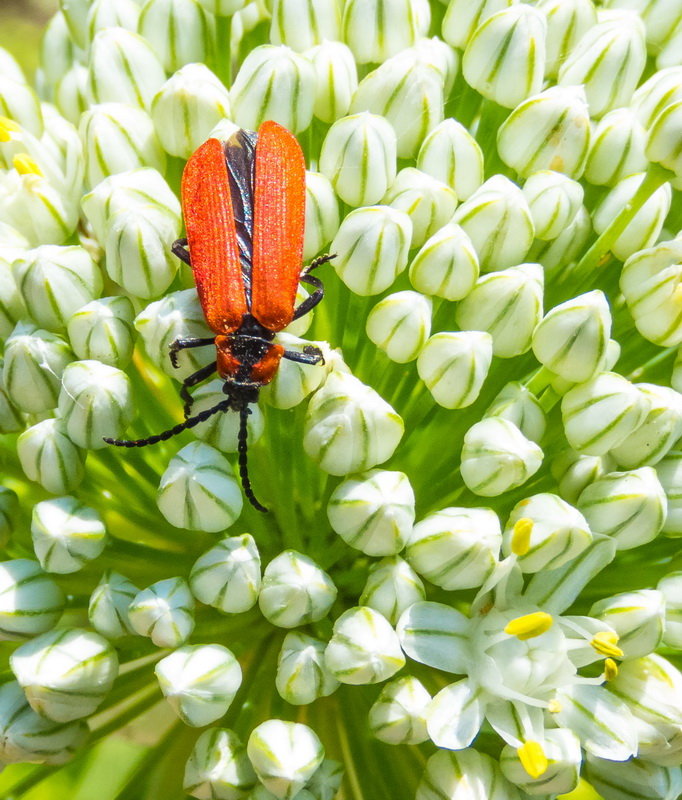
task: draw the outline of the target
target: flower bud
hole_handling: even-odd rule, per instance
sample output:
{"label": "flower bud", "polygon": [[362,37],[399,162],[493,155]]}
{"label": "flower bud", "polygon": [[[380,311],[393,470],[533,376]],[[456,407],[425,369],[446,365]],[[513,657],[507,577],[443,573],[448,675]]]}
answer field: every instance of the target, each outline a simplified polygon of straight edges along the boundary
{"label": "flower bud", "polygon": [[592,0],[540,0],[536,6],[545,14],[547,25],[546,47],[547,55],[545,71],[545,76],[549,78],[555,78],[561,66],[585,33],[597,23],[597,15]]}
{"label": "flower bud", "polygon": [[469,236],[479,257],[481,270],[486,272],[494,268],[500,269],[521,263],[531,246],[534,236],[534,229],[529,207],[521,190],[512,181],[501,175],[496,175],[484,183],[471,197],[459,206],[452,221],[460,225]]}
{"label": "flower bud", "polygon": [[[273,407],[283,409],[290,409],[300,404],[305,398],[319,387],[326,377],[327,371],[325,364],[310,365],[283,359],[273,380],[262,391],[262,396]],[[310,344],[306,341],[285,333],[279,333],[276,338],[276,343],[286,347],[287,351],[299,352]],[[255,441],[260,434],[256,432],[252,440]],[[235,451],[236,449],[236,430],[235,432]]]}
{"label": "flower bud", "polygon": [[44,245],[26,252],[25,256],[15,260],[13,267],[18,287],[25,299],[28,312],[38,325],[48,330],[57,331],[64,328],[67,319],[78,308],[98,296],[102,289],[102,280],[100,271],[86,250],[78,246],[63,247]]}
{"label": "flower bud", "polygon": [[280,800],[290,800],[295,797],[320,765],[324,757],[324,747],[313,730],[306,725],[274,719],[259,724],[252,732],[247,743],[247,753],[252,765],[262,784]]}
{"label": "flower bud", "polygon": [[371,310],[366,323],[366,332],[371,341],[387,354],[390,359],[398,363],[405,363],[415,360],[429,336],[431,327],[431,312],[432,304],[430,299],[414,291],[404,291],[392,294],[383,299]]}
{"label": "flower bud", "polygon": [[81,115],[87,110],[89,104],[88,97],[88,85],[89,75],[87,67],[76,62],[56,85],[54,95],[55,104],[61,114],[70,122],[77,125]]}
{"label": "flower bud", "polygon": [[187,584],[184,579],[177,577],[159,581],[138,593],[128,607],[128,616],[131,627],[140,635],[149,637],[156,646],[162,648],[178,648],[190,635],[194,627],[194,600]]}
{"label": "flower bud", "polygon": [[75,445],[67,435],[62,421],[50,418],[34,425],[23,432],[17,440],[17,454],[23,470],[29,479],[38,483],[49,492],[60,495],[73,490],[81,483],[84,474],[85,452]]}
{"label": "flower bud", "polygon": [[61,617],[65,604],[65,598],[63,592],[50,576],[46,575],[35,560],[24,559],[16,559],[0,563],[0,640],[22,640],[38,635],[54,628]]}
{"label": "flower bud", "polygon": [[474,403],[480,392],[490,367],[493,353],[493,340],[489,333],[476,331],[439,332],[430,337],[419,354],[417,361],[417,372],[437,403],[442,406],[450,409],[466,407]]}
{"label": "flower bud", "polygon": [[76,628],[67,628],[48,632],[22,645],[14,651],[10,658],[11,668],[34,711],[56,722],[68,722],[88,716],[96,710],[110,690],[118,672],[118,661],[115,650],[108,641],[96,633]]}
{"label": "flower bud", "polygon": [[218,532],[230,527],[240,515],[243,501],[241,491],[235,478],[233,468],[227,459],[214,448],[201,442],[193,442],[180,450],[171,460],[160,481],[157,502],[159,509],[168,522],[176,527],[209,532]]}
{"label": "flower bud", "polygon": [[529,176],[524,185],[523,192],[528,202],[534,225],[536,238],[544,240],[553,240],[573,222],[582,205],[584,190],[580,183],[560,173],[549,170],[542,170]]}
{"label": "flower bud", "polygon": [[580,86],[554,86],[526,100],[516,107],[499,128],[497,139],[497,147],[500,158],[524,178],[538,171],[548,169],[561,172],[569,177],[578,180],[582,174],[589,151],[591,135],[589,112],[584,88]]}
{"label": "flower bud", "polygon": [[409,273],[410,281],[417,290],[428,295],[434,295],[449,300],[458,300],[466,297],[473,288],[479,274],[478,257],[469,237],[459,225],[448,223],[427,240],[415,257],[410,267]]}
{"label": "flower bud", "polygon": [[335,191],[344,203],[353,206],[368,205],[379,202],[396,176],[396,135],[390,123],[382,117],[367,111],[338,119],[328,131],[323,143],[320,158],[320,170],[331,182]]}
{"label": "flower bud", "polygon": [[647,141],[646,130],[638,119],[635,111],[629,108],[618,108],[605,114],[595,128],[585,171],[585,179],[594,185],[614,186],[628,176],[645,171],[648,165],[645,149]]}
{"label": "flower bud", "polygon": [[522,433],[525,437],[538,443],[544,435],[546,427],[546,421],[544,412],[538,400],[525,385],[518,382],[511,382],[506,384],[485,412],[485,417],[500,417],[511,421]]}
{"label": "flower bud", "polygon": [[131,360],[134,343],[133,319],[134,313],[131,301],[126,296],[113,296],[89,302],[74,312],[67,320],[67,330],[71,346],[79,359],[95,360],[113,367],[124,368]]}
{"label": "flower bud", "polygon": [[202,554],[194,564],[189,577],[189,584],[194,595],[200,602],[210,605],[225,613],[238,613],[246,611],[255,605],[261,586],[261,561],[256,544],[250,533],[237,536],[224,538],[218,544]]}
{"label": "flower bud", "polygon": [[493,511],[483,508],[453,508],[443,509],[430,515],[415,525],[407,545],[406,557],[411,566],[420,574],[432,583],[447,590],[478,588],[487,580],[497,563],[502,540],[499,519]]}
{"label": "flower bud", "polygon": [[290,628],[320,620],[328,613],[337,595],[337,590],[330,576],[325,572],[310,558],[294,550],[286,550],[271,561],[264,570],[262,587],[259,596],[260,610],[269,622],[279,627]]}
{"label": "flower bud", "polygon": [[476,494],[487,497],[499,495],[524,483],[540,468],[543,458],[543,452],[539,446],[525,437],[511,421],[497,417],[489,417],[473,425],[465,435],[461,458],[461,472],[463,481],[470,490]]}
{"label": "flower bud", "polygon": [[675,172],[678,177],[682,174],[682,159],[675,146],[679,138],[679,132],[682,125],[682,101],[678,101],[665,107],[661,113],[657,116],[651,126],[646,151],[646,155],[649,160]]}
{"label": "flower bud", "polygon": [[192,62],[204,62],[214,45],[214,22],[198,0],[151,0],[145,3],[140,15],[138,30],[151,46],[166,72],[172,72]]}
{"label": "flower bud", "polygon": [[[344,7],[342,25],[342,38],[348,44],[358,64],[380,63],[397,53],[414,44],[425,31],[420,15],[419,3],[403,0],[349,0]],[[385,24],[385,20],[391,20],[390,25]]]}
{"label": "flower bud", "polygon": [[279,656],[275,682],[278,693],[286,701],[294,705],[303,705],[311,703],[317,698],[329,696],[338,688],[339,683],[327,669],[324,660],[325,643],[300,632],[291,632],[285,636]]}
{"label": "flower bud", "polygon": [[306,791],[309,792],[314,800],[334,800],[338,793],[344,776],[344,768],[340,763],[332,759],[325,758],[306,785]]}
{"label": "flower bud", "polygon": [[19,81],[7,75],[0,73],[0,114],[11,119],[37,137],[42,136],[44,129],[44,123],[40,101],[34,90],[24,81]]}
{"label": "flower bud", "polygon": [[383,198],[383,202],[408,214],[412,222],[412,247],[420,247],[427,239],[438,231],[453,217],[457,204],[456,193],[447,185],[415,168],[408,167],[400,171]]}
{"label": "flower bud", "polygon": [[347,114],[350,107],[352,97],[358,85],[357,68],[351,51],[344,43],[336,41],[326,41],[308,51],[305,55],[311,62],[315,75],[315,91],[314,114],[320,120],[330,124]]}
{"label": "flower bud", "polygon": [[26,82],[26,78],[21,67],[13,55],[8,50],[4,48],[0,48],[0,74],[19,82]]}
{"label": "flower bud", "polygon": [[306,452],[324,471],[334,475],[342,475],[367,470],[387,460],[393,454],[404,432],[404,424],[399,415],[374,391],[349,373],[336,371],[331,373],[324,384],[312,397],[306,415],[303,445]]}
{"label": "flower bud", "polygon": [[578,507],[586,518],[593,532],[607,535],[615,539],[618,550],[627,550],[650,542],[658,535],[664,523],[666,511],[666,497],[655,470],[649,466],[626,472],[611,472],[585,488],[578,500]]}
{"label": "flower bud", "polygon": [[682,572],[677,571],[667,574],[658,582],[657,589],[663,595],[665,620],[662,642],[665,646],[679,649],[682,641]]}
{"label": "flower bud", "polygon": [[591,379],[572,388],[563,397],[561,409],[566,438],[573,449],[586,455],[603,455],[626,439],[644,420],[648,411],[648,402],[645,396],[632,384],[619,374],[610,372],[601,372]]}
{"label": "flower bud", "polygon": [[[22,237],[16,232],[17,246],[0,244],[0,335],[4,338],[8,337],[19,320],[28,316],[23,298],[17,287],[15,278],[12,269],[12,264],[17,257],[22,257],[26,251],[23,246],[28,244],[25,239],[20,245]],[[9,236],[12,229],[7,226]]]}
{"label": "flower bud", "polygon": [[165,170],[165,154],[157,138],[151,118],[143,110],[121,103],[111,102],[93,106],[82,115],[79,126],[79,132],[82,140],[86,163],[86,185],[93,187],[108,176],[145,166],[153,167],[161,172]]}
{"label": "flower bud", "polygon": [[450,0],[442,24],[442,32],[444,40],[454,47],[464,49],[475,31],[480,26],[491,16],[501,10],[513,4],[513,0]]}
{"label": "flower bud", "polygon": [[682,790],[682,775],[678,767],[660,766],[643,758],[634,758],[623,762],[594,757],[588,755],[585,765],[585,776],[591,786],[606,800],[625,800],[630,797],[645,797],[649,800],[673,800]]}
{"label": "flower bud", "polygon": [[605,366],[606,347],[611,331],[611,316],[608,302],[602,291],[594,290],[560,304],[549,311],[535,329],[532,344],[534,355],[546,367],[570,383],[581,383],[588,380]]}
{"label": "flower bud", "polygon": [[397,624],[398,620],[404,611],[414,603],[424,600],[425,594],[422,582],[408,563],[398,556],[392,556],[383,559],[372,566],[359,601],[362,606],[370,607],[382,614],[393,625]]}
{"label": "flower bud", "polygon": [[282,0],[273,0],[269,40],[274,44],[286,45],[295,51],[302,52],[316,45],[334,46],[341,37],[340,32],[341,15],[339,5],[333,0],[325,0],[313,2],[309,0],[297,0],[293,3]]}
{"label": "flower bud", "polygon": [[454,189],[458,198],[462,200],[468,199],[481,185],[484,179],[484,163],[481,148],[465,127],[454,119],[448,118],[439,123],[425,138],[420,148],[417,160],[417,167],[422,171],[450,186]]}
{"label": "flower bud", "polygon": [[[24,418],[21,412],[14,405],[5,389],[2,377],[2,359],[0,359],[0,433],[4,434],[9,433],[14,433],[23,430],[25,426]],[[0,541],[4,538],[0,532]]]}
{"label": "flower bud", "polygon": [[623,652],[626,659],[637,658],[651,653],[660,644],[665,624],[665,598],[659,590],[643,589],[638,591],[626,592],[608,597],[593,604],[588,614],[605,622],[613,628],[618,635],[618,646]]}
{"label": "flower bud", "polygon": [[408,478],[404,473],[376,469],[348,479],[338,485],[332,494],[327,509],[327,514],[332,528],[348,544],[371,556],[383,556],[396,554],[402,549],[412,529],[415,513],[415,497]]}
{"label": "flower bud", "polygon": [[151,106],[151,114],[160,141],[163,147],[169,154],[186,159],[207,137],[218,122],[229,115],[229,96],[227,91],[219,80],[203,63],[194,63],[186,65],[173,74],[154,96]]}
{"label": "flower bud", "polygon": [[417,744],[428,740],[424,712],[431,699],[430,695],[418,679],[408,676],[390,682],[383,687],[381,693],[369,711],[369,727],[375,737],[389,744]]}
{"label": "flower bud", "polygon": [[465,330],[481,330],[491,334],[493,345],[493,354],[499,357],[508,358],[522,354],[530,349],[533,332],[542,317],[544,275],[541,265],[527,263],[498,272],[492,272],[479,278],[474,288],[457,307],[455,318],[459,327]]}
{"label": "flower bud", "polygon": [[670,452],[666,457],[656,465],[657,476],[665,492],[667,501],[667,514],[662,531],[669,536],[682,536],[682,452],[676,450]]}
{"label": "flower bud", "polygon": [[682,66],[677,65],[658,70],[647,80],[640,85],[633,95],[630,106],[645,129],[650,129],[655,119],[665,108],[682,100]]}
{"label": "flower bud", "polygon": [[140,108],[148,108],[155,93],[165,80],[164,68],[155,54],[150,43],[136,33],[119,27],[105,29],[96,34],[91,46],[88,65],[89,71],[89,91],[95,103],[122,103]]}
{"label": "flower bud", "polygon": [[4,764],[23,762],[31,762],[49,764],[62,764],[70,760],[76,751],[84,742],[88,734],[87,725],[83,722],[75,722],[58,724],[37,714],[30,706],[23,691],[16,681],[7,681],[0,688],[0,729],[2,733],[0,744],[0,758]]}
{"label": "flower bud", "polygon": [[381,682],[393,676],[405,663],[397,635],[387,620],[378,612],[368,607],[358,606],[343,613],[335,622],[333,634],[325,653],[326,666],[340,682],[355,685]]}
{"label": "flower bud", "polygon": [[392,125],[397,137],[397,153],[402,159],[415,157],[425,137],[443,119],[443,77],[436,67],[420,59],[414,51],[403,51],[383,63],[364,78],[359,84],[353,96],[350,109],[352,113],[370,111],[383,117]]}
{"label": "flower bud", "polygon": [[435,800],[439,797],[456,797],[460,795],[467,800],[479,797],[488,800],[521,800],[521,793],[502,774],[497,762],[487,755],[472,748],[466,748],[455,751],[440,749],[427,760],[425,772],[417,789],[416,800]]}
{"label": "flower bud", "polygon": [[88,619],[97,632],[109,639],[116,639],[134,633],[128,617],[128,607],[140,590],[129,579],[113,570],[107,570],[90,597],[88,609]]}
{"label": "flower bud", "polygon": [[87,16],[87,38],[91,42],[99,31],[107,28],[120,27],[130,31],[136,31],[138,24],[140,5],[133,0],[92,0]]}
{"label": "flower bud", "polygon": [[572,730],[563,728],[545,730],[541,746],[548,764],[547,769],[537,779],[528,774],[518,754],[518,749],[505,745],[500,756],[500,767],[504,776],[528,795],[564,794],[570,792],[578,786],[582,756],[581,758],[580,739]]}
{"label": "flower bud", "polygon": [[529,257],[542,264],[547,274],[561,268],[570,268],[584,251],[586,245],[592,234],[592,225],[590,216],[584,206],[579,209],[574,221],[561,232],[557,238],[549,242],[544,242],[537,239],[529,253]]}
{"label": "flower bud", "polygon": [[614,10],[604,13],[597,24],[589,28],[561,65],[558,72],[558,84],[565,86],[584,86],[592,117],[598,118],[611,109],[628,105],[646,64],[645,30],[639,15],[631,11]]}
{"label": "flower bud", "polygon": [[542,87],[545,65],[546,20],[538,10],[526,5],[518,4],[502,10],[491,16],[477,28],[467,42],[462,61],[462,73],[468,84],[487,99],[507,108],[513,108],[530,96],[539,92]]}
{"label": "flower bud", "polygon": [[[40,45],[40,67],[36,76],[44,84],[47,95],[53,89],[56,84],[76,61],[79,48],[85,46],[87,36],[85,31],[86,23],[87,6],[84,5],[85,14],[82,19],[82,45],[77,44],[70,31],[67,19],[68,13],[64,13],[60,10],[47,22]],[[71,2],[62,3],[59,5],[73,6]]]}
{"label": "flower bud", "polygon": [[[669,183],[664,183],[648,198],[610,248],[614,255],[622,261],[641,250],[652,246],[657,240],[671,205],[672,191]],[[593,226],[597,234],[603,233],[622,210],[628,207],[645,177],[644,172],[626,177],[617,184],[601,202],[592,216]]]}
{"label": "flower bud", "polygon": [[[231,411],[213,415],[209,419],[193,428],[194,436],[217,450],[224,452],[237,452],[238,446],[239,416]],[[224,382],[219,378],[204,384],[193,392],[192,414],[196,414],[215,406],[226,398],[223,391]],[[264,420],[262,412],[257,404],[250,406],[251,412],[247,422],[248,441],[252,444],[259,440],[264,430]]]}
{"label": "flower bud", "polygon": [[305,260],[310,259],[322,250],[331,240],[339,228],[339,209],[333,186],[328,178],[321,173],[306,171],[306,203],[305,236],[303,256]]}
{"label": "flower bud", "polygon": [[185,724],[195,727],[205,726],[224,716],[233,700],[242,680],[242,673],[239,664],[231,651],[218,644],[183,646],[158,662],[154,670],[163,694],[173,710]]}
{"label": "flower bud", "polygon": [[315,94],[315,73],[309,60],[285,46],[261,45],[250,51],[242,63],[230,92],[230,96],[234,121],[244,128],[255,130],[263,120],[275,120],[295,134],[307,129],[312,119]]}
{"label": "flower bud", "polygon": [[575,504],[582,491],[589,485],[615,468],[615,464],[608,454],[604,457],[581,455],[570,449],[566,449],[555,459],[551,466],[552,475],[558,483],[560,496],[568,502]]}
{"label": "flower bud", "polygon": [[247,755],[245,747],[237,735],[231,730],[219,728],[213,728],[203,732],[197,740],[185,768],[183,787],[188,794],[201,800],[212,800],[216,798],[232,798],[243,797],[245,792],[256,783],[257,779]]}

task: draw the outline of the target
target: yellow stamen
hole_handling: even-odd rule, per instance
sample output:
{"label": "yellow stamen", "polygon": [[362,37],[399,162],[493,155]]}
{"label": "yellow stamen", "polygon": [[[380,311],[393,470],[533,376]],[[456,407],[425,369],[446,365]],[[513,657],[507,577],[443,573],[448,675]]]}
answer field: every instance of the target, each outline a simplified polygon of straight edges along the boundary
{"label": "yellow stamen", "polygon": [[544,633],[550,629],[553,623],[553,619],[550,614],[543,612],[536,612],[512,619],[504,629],[505,633],[515,636],[521,640],[525,640],[536,637]]}
{"label": "yellow stamen", "polygon": [[604,662],[604,676],[607,681],[612,681],[618,676],[619,670],[618,664],[614,660],[610,658],[606,658]]}
{"label": "yellow stamen", "polygon": [[553,714],[561,712],[563,707],[561,703],[558,699],[554,698],[549,701],[547,707],[548,711]]}
{"label": "yellow stamen", "polygon": [[511,541],[511,549],[514,554],[518,556],[523,556],[530,550],[530,539],[533,526],[533,521],[528,518],[521,518],[514,523]]}
{"label": "yellow stamen", "polygon": [[11,140],[11,133],[20,130],[20,126],[12,120],[4,116],[0,116],[0,142],[6,142]]}
{"label": "yellow stamen", "polygon": [[593,648],[602,656],[614,658],[622,658],[623,652],[617,645],[619,638],[615,632],[609,631],[599,631],[593,638],[590,643]]}
{"label": "yellow stamen", "polygon": [[38,164],[32,157],[25,153],[15,154],[13,158],[13,165],[17,172],[22,175],[32,174],[42,176],[44,174]]}
{"label": "yellow stamen", "polygon": [[536,741],[528,740],[520,747],[516,751],[522,766],[529,776],[534,779],[541,777],[547,770],[548,766],[548,760],[540,743]]}

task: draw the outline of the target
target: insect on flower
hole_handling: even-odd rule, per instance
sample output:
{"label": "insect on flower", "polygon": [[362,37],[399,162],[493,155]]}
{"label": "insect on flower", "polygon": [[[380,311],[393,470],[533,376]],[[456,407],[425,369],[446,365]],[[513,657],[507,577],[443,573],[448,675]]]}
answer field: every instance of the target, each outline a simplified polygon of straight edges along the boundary
{"label": "insect on flower", "polygon": [[[334,256],[322,255],[301,271],[305,216],[305,160],[295,136],[274,121],[263,122],[257,133],[239,129],[226,143],[211,137],[189,159],[183,172],[181,192],[187,238],[175,241],[171,250],[192,268],[203,313],[215,337],[176,339],[170,346],[170,359],[175,368],[179,350],[215,344],[217,358],[185,379],[179,392],[184,402],[185,421],[161,433],[137,440],[104,439],[110,444],[126,447],[140,447],[166,440],[220,412],[231,410],[239,412],[238,455],[240,475],[246,497],[257,510],[266,511],[256,498],[250,484],[247,465],[247,422],[251,403],[257,402],[260,388],[272,381],[282,358],[314,365],[323,361],[322,351],[312,345],[304,347],[301,352],[288,350],[273,341],[275,334],[318,304],[325,293],[321,281],[309,273]],[[223,391],[228,398],[191,417],[192,397],[188,389],[207,379],[215,372],[225,381]],[[294,303],[300,280],[315,289],[296,309]]]}

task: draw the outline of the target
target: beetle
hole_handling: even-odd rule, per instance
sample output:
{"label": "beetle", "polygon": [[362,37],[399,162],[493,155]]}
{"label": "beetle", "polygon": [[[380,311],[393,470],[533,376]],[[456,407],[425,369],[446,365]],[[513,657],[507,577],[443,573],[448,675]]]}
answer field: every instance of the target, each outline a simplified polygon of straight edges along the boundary
{"label": "beetle", "polygon": [[[310,365],[323,363],[322,351],[310,344],[299,351],[288,350],[273,341],[276,333],[311,310],[324,298],[324,284],[310,272],[335,257],[329,254],[317,258],[301,271],[305,217],[305,160],[297,139],[285,128],[273,121],[264,121],[256,132],[239,129],[225,143],[210,137],[190,157],[184,169],[181,184],[181,199],[187,237],[173,243],[172,252],[191,267],[205,319],[214,336],[207,338],[178,338],[168,347],[172,366],[178,368],[177,353],[183,349],[214,345],[217,359],[185,378],[179,391],[184,404],[185,421],[159,434],[136,440],[104,439],[109,444],[126,447],[140,447],[166,440],[208,419],[213,414],[230,410],[239,413],[238,460],[241,481],[247,499],[258,511],[268,511],[254,496],[247,467],[247,420],[251,411],[249,404],[257,402],[260,389],[272,381],[282,358]],[[192,397],[188,390],[216,373],[224,381],[225,400],[191,417]],[[315,290],[295,308],[295,298],[300,281]]]}

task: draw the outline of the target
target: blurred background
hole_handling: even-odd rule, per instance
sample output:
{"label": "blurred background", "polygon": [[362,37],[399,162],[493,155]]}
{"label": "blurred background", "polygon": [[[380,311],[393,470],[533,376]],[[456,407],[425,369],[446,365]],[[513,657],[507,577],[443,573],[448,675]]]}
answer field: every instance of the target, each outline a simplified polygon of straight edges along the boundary
{"label": "blurred background", "polygon": [[17,59],[29,77],[32,76],[38,62],[38,53],[42,31],[46,23],[57,9],[58,4],[57,0],[0,0],[0,45],[10,51]]}

